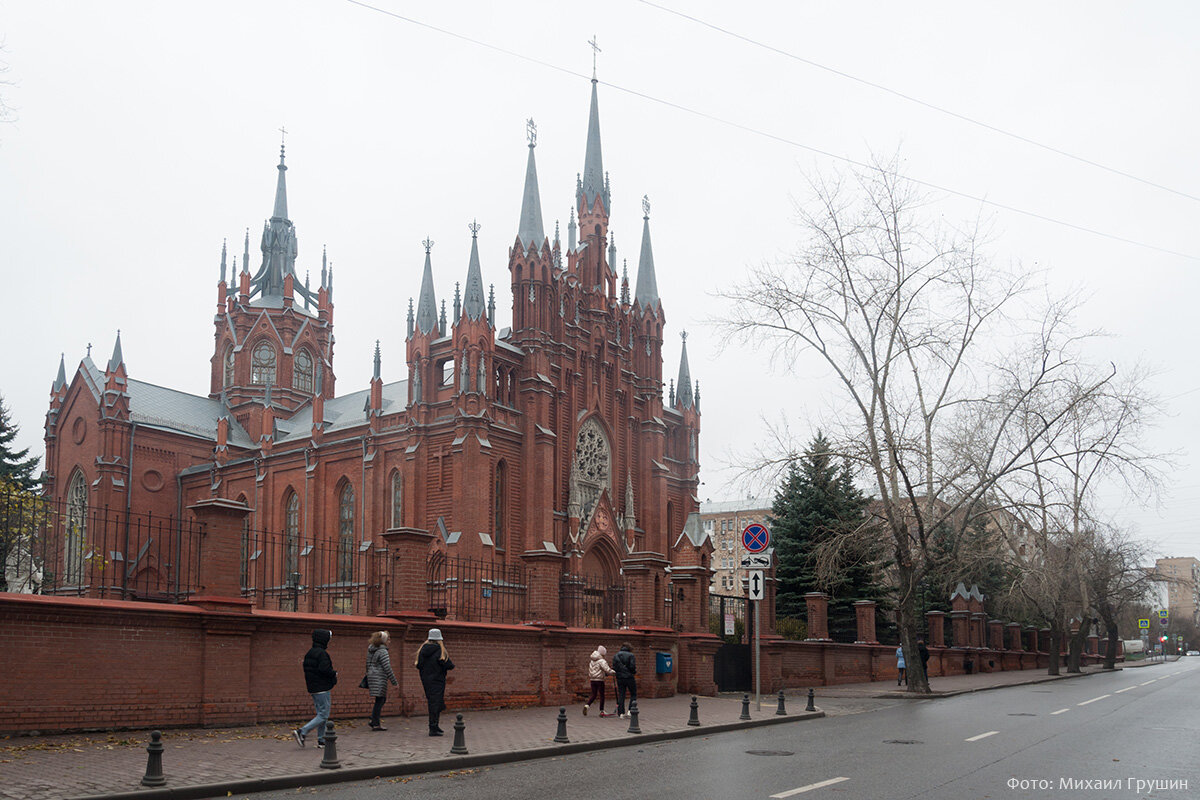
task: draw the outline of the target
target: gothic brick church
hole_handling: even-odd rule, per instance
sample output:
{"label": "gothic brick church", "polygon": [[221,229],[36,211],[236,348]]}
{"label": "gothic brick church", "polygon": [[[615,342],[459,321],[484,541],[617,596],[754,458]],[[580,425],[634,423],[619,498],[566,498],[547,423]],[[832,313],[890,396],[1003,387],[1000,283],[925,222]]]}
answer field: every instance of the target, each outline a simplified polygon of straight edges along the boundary
{"label": "gothic brick church", "polygon": [[[690,375],[685,342],[677,377],[664,397],[662,346],[666,319],[655,276],[647,202],[635,288],[618,273],[608,229],[611,191],[602,163],[597,87],[593,79],[585,156],[565,245],[544,230],[535,160],[536,132],[532,125],[519,221],[509,253],[512,327],[496,330],[494,288],[485,294],[475,233],[461,294],[456,286],[450,310],[435,290],[432,243],[427,241],[416,309],[409,301],[406,328],[407,381],[382,382],[380,346],[365,390],[335,393],[333,272],[322,262],[317,289],[297,277],[297,234],[288,215],[284,154],[281,148],[273,210],[261,234],[261,262],[252,273],[248,233],[240,267],[222,248],[209,395],[196,396],[133,379],[125,365],[119,333],[111,358],[103,368],[85,357],[70,380],[61,362],[46,421],[46,492],[63,510],[61,564],[46,563],[60,586],[88,592],[84,558],[114,558],[127,577],[150,573],[167,582],[193,559],[236,568],[243,595],[264,606],[270,589],[291,587],[291,609],[368,613],[439,605],[429,587],[469,578],[444,570],[447,563],[480,565],[474,603],[506,588],[521,592],[520,619],[562,620],[566,585],[619,588],[621,602],[578,624],[667,626],[695,631],[704,625],[710,548],[698,518],[699,392]],[[95,509],[141,519],[185,518],[216,501],[238,518],[243,531],[240,554],[216,553],[211,539],[186,554],[178,536],[119,546],[96,544]],[[301,599],[300,588],[367,587],[346,604]],[[335,553],[324,568],[305,560],[322,551]],[[455,618],[455,603],[442,603],[439,613]],[[377,335],[386,342],[400,333],[384,327]],[[274,556],[267,537],[279,539]]]}

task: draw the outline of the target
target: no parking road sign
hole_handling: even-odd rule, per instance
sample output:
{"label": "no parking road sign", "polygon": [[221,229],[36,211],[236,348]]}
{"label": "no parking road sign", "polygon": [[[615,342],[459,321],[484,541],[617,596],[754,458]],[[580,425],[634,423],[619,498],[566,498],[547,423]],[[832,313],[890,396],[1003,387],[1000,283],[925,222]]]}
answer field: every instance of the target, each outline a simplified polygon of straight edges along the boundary
{"label": "no parking road sign", "polygon": [[743,530],[742,537],[742,542],[744,549],[751,553],[757,553],[766,550],[770,542],[770,532],[766,527],[757,523],[749,525]]}

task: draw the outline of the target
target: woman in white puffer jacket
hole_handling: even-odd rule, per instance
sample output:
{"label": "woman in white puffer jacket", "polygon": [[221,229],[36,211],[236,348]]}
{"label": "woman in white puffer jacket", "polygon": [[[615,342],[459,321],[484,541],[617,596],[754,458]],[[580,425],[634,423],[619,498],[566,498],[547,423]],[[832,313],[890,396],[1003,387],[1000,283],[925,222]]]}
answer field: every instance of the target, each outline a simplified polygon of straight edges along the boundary
{"label": "woman in white puffer jacket", "polygon": [[605,646],[598,646],[596,650],[592,652],[589,658],[588,673],[591,686],[591,694],[588,701],[583,707],[583,714],[587,716],[591,704],[599,697],[600,717],[613,716],[604,712],[605,698],[605,680],[607,675],[613,675],[614,671],[605,658],[607,652]]}

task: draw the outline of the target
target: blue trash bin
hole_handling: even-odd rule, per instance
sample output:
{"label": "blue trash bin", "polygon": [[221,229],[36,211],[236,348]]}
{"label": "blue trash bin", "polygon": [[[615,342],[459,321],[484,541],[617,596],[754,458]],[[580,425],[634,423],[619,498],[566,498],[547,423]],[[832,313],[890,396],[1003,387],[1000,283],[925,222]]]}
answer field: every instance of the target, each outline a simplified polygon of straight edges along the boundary
{"label": "blue trash bin", "polygon": [[669,652],[656,652],[656,674],[664,674],[673,672],[673,655]]}

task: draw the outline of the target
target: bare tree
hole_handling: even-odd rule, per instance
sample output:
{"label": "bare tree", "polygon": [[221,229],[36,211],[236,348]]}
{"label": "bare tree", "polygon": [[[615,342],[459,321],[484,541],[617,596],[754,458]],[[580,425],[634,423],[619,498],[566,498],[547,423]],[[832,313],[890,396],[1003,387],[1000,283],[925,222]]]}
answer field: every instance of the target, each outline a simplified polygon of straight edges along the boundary
{"label": "bare tree", "polygon": [[[928,692],[928,684],[916,654],[918,611],[915,598],[932,558],[931,533],[962,534],[1008,474],[1053,455],[1040,445],[1043,428],[1058,426],[1073,399],[1057,383],[1076,363],[1080,335],[1072,329],[1070,300],[1037,309],[1031,277],[986,263],[978,229],[949,233],[928,222],[925,200],[895,172],[894,162],[850,175],[812,180],[813,202],[797,209],[806,242],[791,262],[757,268],[746,283],[723,293],[733,304],[725,329],[726,341],[750,341],[771,346],[776,359],[788,365],[803,354],[817,354],[836,376],[846,407],[838,447],[871,478],[881,524],[894,552],[901,638],[910,666],[909,691]],[[1112,375],[1096,375],[1088,387],[1099,391]],[[1022,423],[1033,418],[1039,422],[1028,430]]]}

